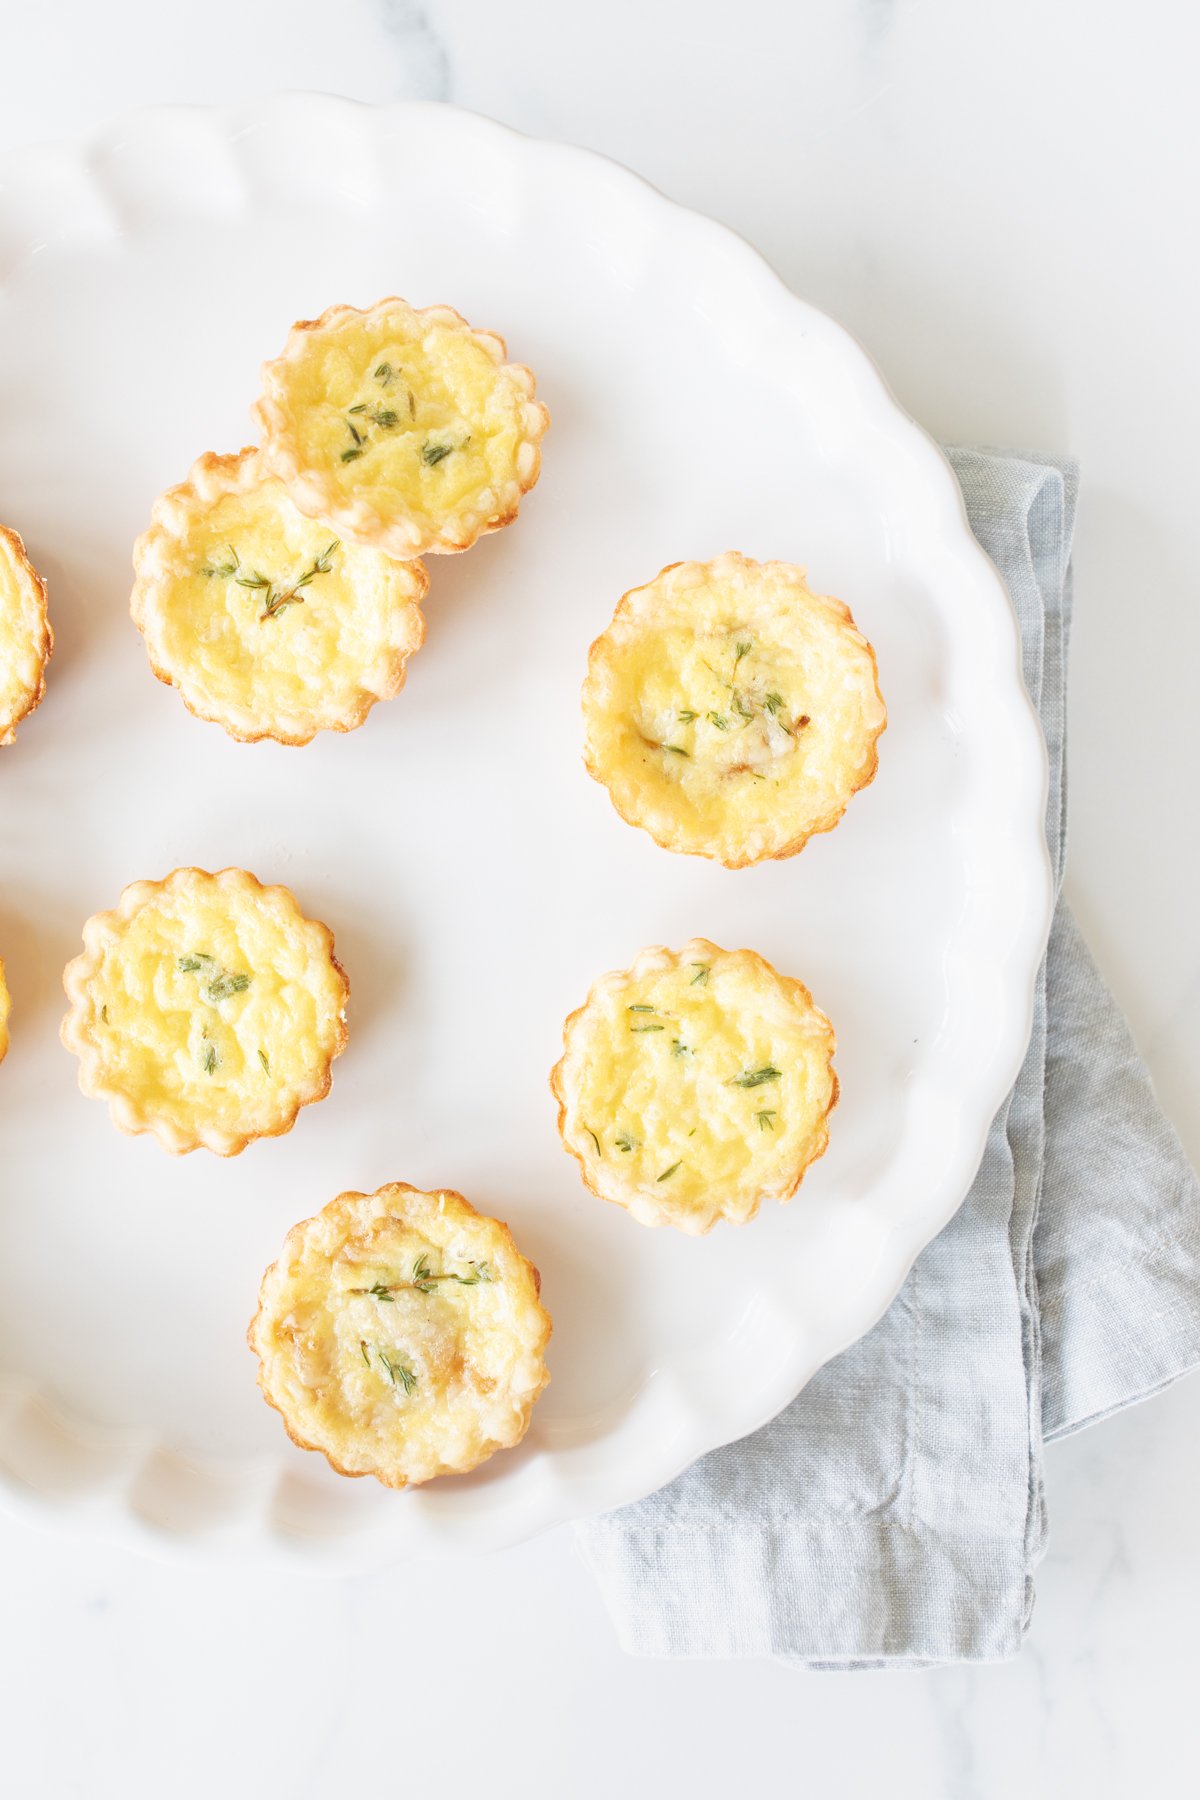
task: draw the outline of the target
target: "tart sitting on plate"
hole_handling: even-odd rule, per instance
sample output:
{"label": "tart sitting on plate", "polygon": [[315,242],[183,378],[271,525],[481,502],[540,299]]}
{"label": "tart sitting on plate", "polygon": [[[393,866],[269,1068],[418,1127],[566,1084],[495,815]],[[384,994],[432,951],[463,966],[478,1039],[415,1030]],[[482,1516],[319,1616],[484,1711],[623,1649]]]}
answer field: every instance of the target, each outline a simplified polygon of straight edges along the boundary
{"label": "tart sitting on plate", "polygon": [[83,928],[84,952],[67,966],[63,980],[71,1006],[61,1028],[64,1045],[80,1057],[79,1083],[83,1093],[108,1100],[115,1126],[131,1134],[151,1132],[166,1149],[179,1155],[202,1146],[222,1156],[236,1155],[253,1139],[290,1131],[301,1107],[323,1098],[330,1089],[332,1060],[345,1048],[348,987],[327,926],[304,917],[288,888],[263,886],[253,875],[234,867],[215,874],[183,867],[161,881],[140,881],[126,888],[116,909],[90,918]]}
{"label": "tart sitting on plate", "polygon": [[833,1027],[801,982],[780,975],[752,950],[726,951],[699,937],[676,952],[658,946],[642,950],[630,969],[603,976],[564,1026],[564,1055],[551,1074],[564,1147],[577,1158],[590,1191],[625,1208],[644,1226],[670,1225],[690,1235],[706,1234],[720,1218],[739,1224],[754,1218],[763,1199],[788,1200],[828,1143],[828,1117],[838,1097]]}
{"label": "tart sitting on plate", "polygon": [[877,769],[876,741],[887,722],[872,650],[841,601],[811,593],[801,569],[779,562],[758,564],[734,552],[707,563],[676,563],[621,599],[609,628],[592,645],[583,693],[587,771],[607,787],[618,812],[666,848],[713,858],[732,868],[794,855],[812,835],[834,827],[854,792],[871,781]]}
{"label": "tart sitting on plate", "polygon": [[309,742],[319,730],[349,731],[362,724],[375,701],[396,695],[405,681],[407,661],[423,641],[424,622],[420,607],[429,579],[420,561],[397,562],[376,549],[341,542],[333,528],[301,514],[280,481],[266,472],[258,452],[249,448],[235,455],[201,455],[184,482],[156,500],[151,527],[135,544],[131,615],[143,635],[155,675],[178,688],[189,710],[246,742],[269,737],[292,746]]}
{"label": "tart sitting on plate", "polygon": [[22,538],[14,531],[0,525],[0,746],[13,743],[17,725],[39,705],[45,690],[45,667],[53,647],[53,633],[48,619],[46,584],[27,558]]}
{"label": "tart sitting on plate", "polygon": [[259,1385],[299,1447],[321,1451],[337,1472],[353,1476],[371,1475],[398,1489],[473,1468],[500,1449],[518,1444],[528,1428],[533,1405],[550,1378],[543,1359],[552,1323],[539,1301],[539,1273],[517,1250],[507,1226],[476,1212],[460,1194],[447,1190],[424,1192],[397,1182],[370,1194],[345,1192],[288,1233],[279,1260],[266,1271],[247,1341],[260,1360]]}
{"label": "tart sitting on plate", "polygon": [[535,398],[535,380],[528,367],[505,362],[505,342],[493,333],[475,330],[453,309],[440,305],[417,310],[393,296],[364,311],[345,305],[332,306],[319,319],[294,324],[281,357],[263,366],[263,392],[254,409],[268,466],[284,481],[301,511],[329,523],[344,540],[371,544],[399,558],[467,549],[481,535],[513,521],[522,497],[537,481],[548,412]]}

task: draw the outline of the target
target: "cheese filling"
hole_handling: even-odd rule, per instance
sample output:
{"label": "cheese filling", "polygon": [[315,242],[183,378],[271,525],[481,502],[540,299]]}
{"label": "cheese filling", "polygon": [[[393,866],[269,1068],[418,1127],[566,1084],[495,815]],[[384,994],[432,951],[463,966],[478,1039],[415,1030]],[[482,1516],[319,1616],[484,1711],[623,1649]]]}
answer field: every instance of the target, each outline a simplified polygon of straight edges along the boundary
{"label": "cheese filling", "polygon": [[660,1206],[707,1213],[728,1203],[734,1210],[765,1191],[788,1186],[789,1173],[806,1162],[823,1131],[833,1091],[828,1021],[757,960],[732,955],[691,961],[594,991],[568,1042],[567,1065],[571,1077],[565,1130],[572,1145],[582,1150],[601,1190],[616,1198],[632,1186]]}
{"label": "cheese filling", "polygon": [[321,336],[302,358],[286,364],[284,404],[293,416],[303,462],[322,466],[344,499],[364,496],[385,515],[397,505],[424,529],[433,530],[462,509],[487,509],[495,489],[507,487],[515,477],[524,436],[525,395],[464,326],[414,317],[414,335],[400,336],[390,320],[388,330],[368,328],[352,317]]}

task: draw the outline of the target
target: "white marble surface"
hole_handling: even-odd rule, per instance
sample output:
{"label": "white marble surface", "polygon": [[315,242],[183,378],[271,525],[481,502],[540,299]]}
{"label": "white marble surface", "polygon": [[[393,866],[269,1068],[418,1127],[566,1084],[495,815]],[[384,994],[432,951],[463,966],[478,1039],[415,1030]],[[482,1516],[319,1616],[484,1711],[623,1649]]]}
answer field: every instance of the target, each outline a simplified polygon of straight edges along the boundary
{"label": "white marble surface", "polygon": [[[1200,154],[1192,84],[1200,31],[1184,0],[1011,0],[1003,9],[924,0],[619,0],[588,9],[554,0],[259,0],[41,1],[0,18],[0,148],[84,128],[141,101],[236,99],[279,87],[321,87],[367,99],[446,97],[534,132],[586,142],[630,163],[675,197],[728,221],[759,245],[798,289],[842,319],[875,354],[904,403],[941,438],[1072,450],[1084,463],[1072,692],[1070,896],[1153,1067],[1165,1104],[1194,1157],[1200,1156],[1200,940],[1195,921],[1200,859],[1195,673],[1200,657],[1200,549],[1193,529],[1200,259],[1194,225]],[[1052,1538],[1027,1651],[1015,1665],[914,1675],[800,1676],[773,1665],[654,1665],[623,1659],[567,1533],[494,1558],[347,1582],[155,1563],[0,1527],[5,1792],[25,1800],[285,1792],[301,1800],[371,1782],[380,1792],[502,1796],[720,1795],[762,1779],[775,1791],[974,1800],[1185,1791],[1200,1657],[1192,1621],[1200,1583],[1192,1497],[1200,1486],[1200,1382],[1193,1383],[1048,1453]]]}

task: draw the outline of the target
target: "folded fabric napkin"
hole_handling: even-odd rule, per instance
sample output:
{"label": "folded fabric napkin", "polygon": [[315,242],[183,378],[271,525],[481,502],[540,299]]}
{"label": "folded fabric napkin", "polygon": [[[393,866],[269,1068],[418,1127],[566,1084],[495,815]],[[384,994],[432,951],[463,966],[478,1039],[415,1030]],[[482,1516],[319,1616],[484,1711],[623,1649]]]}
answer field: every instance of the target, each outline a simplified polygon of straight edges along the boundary
{"label": "folded fabric napkin", "polygon": [[[1067,910],[1060,900],[1038,982],[1032,1039],[1016,1085],[993,1122],[976,1182],[955,1218],[923,1253],[887,1314],[866,1337],[825,1367],[777,1419],[750,1437],[711,1453],[657,1495],[579,1526],[579,1541],[629,1653],[669,1657],[774,1657],[808,1666],[877,1667],[1005,1658],[1018,1651],[1032,1611],[1034,1570],[1045,1546],[1042,1445],[1154,1392],[1200,1362],[1200,1187],[1155,1100],[1147,1072]],[[972,450],[949,451],[973,529],[1006,581],[1021,627],[1025,681],[1043,722],[1051,765],[1046,831],[1058,881],[1064,849],[1065,664],[1071,604],[1070,552],[1076,493],[1075,467],[1052,459]]]}

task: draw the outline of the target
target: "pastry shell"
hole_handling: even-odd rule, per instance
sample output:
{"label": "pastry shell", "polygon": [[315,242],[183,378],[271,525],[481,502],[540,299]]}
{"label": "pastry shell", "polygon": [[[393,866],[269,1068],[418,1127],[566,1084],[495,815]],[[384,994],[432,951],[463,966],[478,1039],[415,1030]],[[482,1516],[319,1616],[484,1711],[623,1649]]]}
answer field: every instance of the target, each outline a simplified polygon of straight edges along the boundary
{"label": "pastry shell", "polygon": [[0,746],[14,742],[17,725],[37,708],[45,694],[45,667],[53,649],[54,637],[48,616],[46,583],[30,562],[22,539],[16,531],[0,525]]}
{"label": "pastry shell", "polygon": [[125,889],[116,908],[89,918],[83,929],[84,950],[63,972],[70,1007],[60,1031],[64,1045],[80,1058],[79,1086],[86,1095],[107,1100],[114,1125],[127,1134],[150,1133],[173,1155],[203,1147],[223,1157],[237,1155],[255,1138],[281,1135],[291,1130],[301,1107],[322,1099],[330,1089],[332,1060],[345,1049],[348,984],[327,925],[305,918],[287,887],[265,886],[245,870],[230,867],[215,874],[191,867],[178,869],[161,881],[138,881]]}
{"label": "pastry shell", "polygon": [[465,550],[482,535],[510,524],[540,472],[540,444],[550,417],[535,397],[535,378],[526,366],[507,362],[503,338],[474,328],[454,309],[440,304],[417,310],[393,295],[364,310],[340,304],[293,326],[280,356],[262,366],[262,394],[253,409],[268,467],[284,481],[300,511],[329,522],[345,540],[374,545],[398,558]]}
{"label": "pastry shell", "polygon": [[579,1161],[584,1183],[596,1196],[621,1206],[644,1226],[670,1225],[689,1235],[705,1235],[721,1218],[740,1225],[754,1218],[764,1200],[788,1201],[829,1143],[828,1119],[840,1092],[832,1062],[837,1042],[830,1022],[801,981],[782,976],[756,951],[726,951],[704,938],[694,938],[676,952],[658,945],[642,950],[629,969],[605,974],[563,1026],[564,1054],[550,1075],[564,1148]]}
{"label": "pastry shell", "polygon": [[479,1213],[451,1189],[427,1192],[396,1182],[369,1194],[345,1192],[289,1232],[279,1258],[265,1272],[247,1341],[259,1360],[258,1385],[298,1447],[322,1452],[338,1474],[375,1477],[386,1486],[403,1489],[449,1473],[464,1473],[525,1436],[535,1402],[550,1378],[543,1357],[553,1327],[540,1301],[540,1274],[518,1251],[507,1225]]}
{"label": "pastry shell", "polygon": [[167,490],[154,504],[151,525],[135,544],[131,611],[158,679],[177,688],[189,710],[244,742],[269,738],[288,745],[305,745],[321,730],[347,732],[361,725],[377,701],[393,697],[404,684],[408,660],[424,641],[424,620],[420,608],[429,581],[420,561],[397,562],[375,548],[340,543],[332,526],[311,520],[294,506],[284,485],[267,471],[258,452],[251,447],[233,455],[203,454],[182,484]]}
{"label": "pastry shell", "polygon": [[877,739],[887,723],[874,654],[843,602],[810,592],[802,569],[780,562],[758,563],[732,551],[710,562],[669,564],[653,581],[622,596],[609,627],[592,643],[583,694],[586,768],[607,789],[618,813],[667,849],[710,857],[733,869],[798,853],[812,835],[834,828],[854,793],[872,781],[877,769]]}

